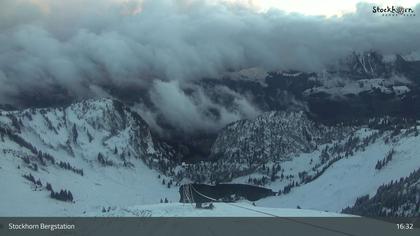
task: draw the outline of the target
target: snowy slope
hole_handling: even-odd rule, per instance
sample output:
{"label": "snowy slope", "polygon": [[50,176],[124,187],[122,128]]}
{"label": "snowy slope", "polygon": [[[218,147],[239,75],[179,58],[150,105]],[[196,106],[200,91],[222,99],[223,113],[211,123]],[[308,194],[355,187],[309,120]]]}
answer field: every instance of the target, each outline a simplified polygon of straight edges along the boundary
{"label": "snowy slope", "polygon": [[[111,206],[158,203],[161,198],[166,198],[170,201],[178,201],[177,187],[169,188],[161,183],[163,179],[169,179],[164,175],[150,168],[153,164],[171,157],[170,147],[154,139],[145,122],[137,115],[117,102],[107,99],[83,101],[64,108],[37,109],[14,112],[1,112],[0,119],[1,136],[0,143],[0,185],[3,190],[0,196],[0,216],[81,215],[87,212],[104,207]],[[69,190],[74,197],[73,202],[64,202],[49,198],[50,192],[46,190],[46,182],[51,184],[54,191],[58,192],[62,189]],[[37,185],[21,176],[30,174],[36,179],[41,181],[42,186]],[[53,160],[40,156],[38,151],[51,156]],[[72,169],[64,168],[60,162],[67,163]],[[99,152],[103,157],[102,163],[98,157]]]}
{"label": "snowy slope", "polygon": [[345,99],[346,96],[352,96],[359,95],[363,93],[368,93],[374,91],[379,91],[384,94],[390,94],[398,96],[404,95],[412,90],[409,87],[411,82],[403,77],[394,76],[386,79],[382,78],[368,79],[363,79],[355,81],[354,80],[346,79],[339,77],[335,77],[322,80],[323,85],[321,86],[305,90],[303,93],[305,96],[309,96],[313,94],[322,93],[328,94],[335,98]]}
{"label": "snowy slope", "polygon": [[[420,158],[418,154],[418,146],[420,139],[418,122],[389,118],[373,119],[362,126],[328,128],[314,124],[302,115],[283,119],[275,113],[266,113],[251,121],[242,121],[231,124],[221,133],[215,143],[214,150],[219,150],[223,152],[221,159],[231,158],[235,160],[242,157],[248,160],[252,158],[261,158],[264,162],[252,171],[235,178],[230,183],[252,184],[266,187],[278,192],[278,196],[269,197],[258,201],[256,205],[268,207],[297,208],[338,212],[347,207],[353,205],[358,197],[368,194],[372,197],[380,186],[407,176],[414,171],[420,169]],[[297,148],[283,153],[285,159],[278,159],[274,158],[287,148],[295,147],[294,141],[309,146],[303,137],[308,136],[309,140],[318,141],[322,135],[331,138],[320,142],[314,142],[313,148]],[[378,162],[384,162],[385,157],[392,152],[392,160],[384,164],[382,168],[377,169]],[[298,130],[303,128],[307,129],[306,135]],[[249,155],[259,150],[259,154]],[[334,137],[328,133],[336,134]],[[281,127],[292,127],[286,129]]]}
{"label": "snowy slope", "polygon": [[[380,138],[374,143],[348,157],[340,159],[330,166],[322,175],[311,182],[293,188],[289,193],[278,196],[263,199],[257,202],[258,205],[270,207],[294,207],[299,206],[305,209],[328,210],[326,211],[340,212],[343,208],[353,205],[357,198],[368,193],[372,197],[375,193],[379,186],[399,179],[407,176],[412,172],[420,168],[420,158],[418,154],[418,145],[420,142],[420,136],[400,137],[395,143],[385,143],[384,138]],[[309,159],[316,160],[320,154],[315,152],[311,154],[303,154],[297,157],[292,161],[286,162],[284,168],[289,171],[284,174],[297,173],[306,168],[310,170]],[[392,159],[383,169],[379,170],[375,169],[377,162],[385,157],[392,147],[396,152]],[[285,182],[280,182],[271,183],[268,187],[275,189],[280,189],[285,186]]]}
{"label": "snowy slope", "polygon": [[137,217],[271,217],[275,216],[284,217],[347,217],[351,215],[338,214],[329,212],[317,211],[313,210],[269,208],[253,206],[248,203],[243,202],[234,204],[222,203],[214,203],[214,209],[197,209],[194,205],[188,204],[178,203],[158,204],[154,205],[136,206],[121,208],[115,208],[105,212],[95,212],[89,213],[93,216],[107,216],[111,217],[114,216]]}
{"label": "snowy slope", "polygon": [[178,201],[179,195],[176,187],[170,189],[162,185],[157,177],[158,173],[149,169],[143,165],[137,165],[137,167],[129,170],[96,168],[88,170],[88,165],[83,166],[86,174],[83,177],[57,169],[50,168],[47,172],[43,170],[33,174],[37,180],[39,177],[43,183],[47,182],[51,183],[54,189],[66,188],[72,192],[75,198],[73,203],[60,201],[49,198],[49,192],[42,188],[35,188],[33,184],[21,177],[28,171],[22,170],[17,171],[16,167],[21,164],[15,157],[1,157],[7,160],[2,159],[0,174],[0,185],[4,190],[0,196],[0,216],[83,216],[86,212],[99,210],[104,207],[115,206],[122,206],[138,204],[147,204],[158,203],[160,198],[166,197],[171,201]]}

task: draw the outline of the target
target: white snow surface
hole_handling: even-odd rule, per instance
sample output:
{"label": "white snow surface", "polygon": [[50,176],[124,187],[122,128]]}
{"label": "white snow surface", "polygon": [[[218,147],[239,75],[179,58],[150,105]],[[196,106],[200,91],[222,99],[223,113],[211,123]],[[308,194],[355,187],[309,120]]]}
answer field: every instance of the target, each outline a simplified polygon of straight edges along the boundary
{"label": "white snow surface", "polygon": [[159,203],[160,199],[166,197],[170,201],[179,201],[178,189],[174,187],[169,189],[161,183],[157,172],[150,169],[140,163],[136,163],[135,169],[123,169],[108,167],[90,167],[88,163],[84,164],[80,163],[79,166],[84,168],[85,175],[81,176],[65,170],[49,168],[48,170],[41,170],[33,174],[36,179],[40,178],[43,183],[47,182],[51,183],[55,191],[61,188],[71,190],[74,197],[74,203],[60,201],[49,198],[49,192],[41,188],[36,188],[28,181],[22,178],[26,171],[17,168],[21,163],[17,158],[8,156],[1,156],[0,181],[0,185],[3,189],[0,195],[0,216],[83,216],[88,212],[95,211],[99,211],[104,207],[111,207],[144,204],[150,204]]}
{"label": "white snow surface", "polygon": [[238,203],[214,203],[214,209],[197,209],[194,205],[185,203],[173,203],[137,206],[122,208],[113,208],[106,212],[91,212],[92,217],[97,215],[109,217],[115,216],[134,217],[278,217],[348,217],[352,215],[339,214],[330,212],[298,209],[278,208],[271,208],[254,206],[247,202],[242,202]]}

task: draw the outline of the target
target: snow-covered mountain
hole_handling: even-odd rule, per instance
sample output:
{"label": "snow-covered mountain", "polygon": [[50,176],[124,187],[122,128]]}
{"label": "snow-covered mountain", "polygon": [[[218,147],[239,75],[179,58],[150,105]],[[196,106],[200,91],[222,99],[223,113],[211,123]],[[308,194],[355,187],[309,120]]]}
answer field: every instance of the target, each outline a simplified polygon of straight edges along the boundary
{"label": "snow-covered mountain", "polygon": [[[289,208],[296,207],[339,212],[343,209],[354,204],[358,198],[367,195],[373,197],[380,186],[396,181],[407,176],[412,172],[420,169],[420,160],[417,153],[420,138],[418,134],[419,122],[406,122],[402,119],[383,118],[370,120],[367,124],[345,128],[341,127],[340,135],[318,143],[317,148],[297,149],[287,152],[287,159],[275,158],[278,151],[284,149],[284,144],[277,141],[283,138],[289,142],[286,146],[293,147],[296,140],[302,140],[303,134],[298,135],[301,130],[297,127],[304,127],[297,117],[281,121],[277,120],[274,113],[270,113],[261,116],[254,121],[241,121],[228,126],[227,137],[222,131],[221,138],[216,144],[221,143],[221,148],[212,148],[225,151],[226,158],[236,157],[237,159],[255,150],[261,150],[262,154],[249,156],[252,157],[266,155],[264,164],[256,168],[254,172],[233,179],[231,182],[261,185],[279,192],[277,196],[269,197],[257,201],[258,206]],[[279,124],[287,124],[296,122],[298,126],[286,130],[279,128]],[[420,194],[414,186],[410,197],[419,200]],[[330,128],[319,126],[322,135],[328,135]],[[232,155],[232,153],[239,152],[245,144],[251,146],[242,153]],[[310,137],[316,137],[315,132],[307,132],[311,133]],[[272,121],[275,125],[269,125]]]}
{"label": "snow-covered mountain", "polygon": [[351,128],[338,126],[330,127],[321,124],[317,124],[313,121],[309,119],[303,111],[297,112],[286,112],[278,111],[264,113],[253,120],[242,120],[229,125],[220,132],[211,150],[213,156],[220,156],[225,160],[234,159],[250,166],[256,163],[261,164],[270,161],[290,159],[291,155],[302,152],[312,152],[320,145],[343,137],[350,132]]}
{"label": "snow-covered mountain", "polygon": [[[420,70],[420,62],[418,58],[410,58],[397,55],[383,55],[374,51],[355,52],[325,70],[311,73],[291,70],[267,72],[264,79],[257,75],[251,79],[247,76],[239,76],[235,74],[218,79],[207,79],[197,82],[209,97],[217,101],[224,97],[223,91],[229,90],[239,94],[243,94],[251,98],[254,105],[264,112],[276,110],[306,110],[319,120],[334,123],[387,115],[413,117],[419,117],[420,113],[419,80]],[[231,103],[222,102],[226,106]]]}
{"label": "snow-covered mountain", "polygon": [[[94,213],[116,215],[141,215],[145,212],[151,216],[172,215],[201,215],[193,212],[187,213],[187,206],[170,204],[154,206],[144,206],[161,202],[178,202],[180,198],[178,185],[191,182],[212,183],[218,182],[250,184],[265,187],[277,192],[277,196],[267,197],[256,202],[258,207],[311,209],[317,211],[339,212],[346,207],[360,204],[360,198],[366,195],[373,197],[380,187],[405,177],[420,167],[417,152],[419,122],[411,119],[385,117],[357,125],[325,125],[309,117],[305,112],[285,111],[267,112],[252,120],[242,120],[231,124],[220,131],[211,149],[210,162],[184,163],[176,150],[155,136],[146,123],[139,115],[118,101],[106,99],[84,101],[62,107],[0,112],[0,151],[2,155],[0,161],[0,185],[7,189],[0,197],[0,215],[89,215]],[[236,211],[228,211],[222,207],[223,212],[212,212],[208,215],[235,215],[240,213]],[[282,215],[305,213],[280,210],[270,210]],[[419,199],[417,187],[410,188],[414,193],[415,199]],[[183,213],[170,212],[175,208],[180,208]]]}
{"label": "snow-covered mountain", "polygon": [[[0,111],[0,131],[1,135],[0,146],[0,185],[5,188],[0,197],[0,215],[81,215],[85,212],[108,205],[145,204],[158,203],[160,199],[167,198],[171,201],[178,201],[177,189],[162,185],[162,179],[167,178],[156,170],[174,157],[174,153],[168,145],[156,139],[142,118],[119,102],[107,99],[82,101],[65,107],[41,109],[29,109],[21,111]],[[67,198],[68,194],[60,194],[61,190],[70,191],[72,200]],[[55,199],[50,198],[52,192],[56,193]]]}
{"label": "snow-covered mountain", "polygon": [[[416,215],[420,198],[417,175],[407,176],[420,169],[417,146],[420,141],[418,133],[420,116],[419,61],[399,56],[383,56],[374,52],[355,53],[335,66],[321,73],[290,71],[265,72],[259,68],[228,73],[222,78],[208,78],[195,81],[177,91],[205,120],[206,128],[193,130],[177,129],[159,110],[151,100],[153,96],[145,92],[137,97],[136,92],[124,93],[123,89],[116,91],[130,99],[96,99],[77,101],[70,105],[54,106],[45,103],[45,108],[33,108],[19,109],[9,105],[0,105],[0,184],[6,191],[0,195],[0,215],[82,215],[101,214],[105,208],[105,215],[141,215],[150,210],[152,216],[176,215],[179,207],[179,215],[194,216],[188,206],[174,203],[180,201],[180,186],[187,183],[224,184],[240,183],[264,187],[278,194],[255,201],[258,207],[275,208],[298,208],[325,211],[367,215]],[[234,215],[240,212],[223,211],[208,215]],[[237,194],[227,198],[250,204]],[[280,214],[295,214],[289,211],[273,210]],[[386,195],[394,196],[391,205]],[[108,91],[110,95],[122,98],[117,94]],[[167,201],[166,205],[152,205]]]}

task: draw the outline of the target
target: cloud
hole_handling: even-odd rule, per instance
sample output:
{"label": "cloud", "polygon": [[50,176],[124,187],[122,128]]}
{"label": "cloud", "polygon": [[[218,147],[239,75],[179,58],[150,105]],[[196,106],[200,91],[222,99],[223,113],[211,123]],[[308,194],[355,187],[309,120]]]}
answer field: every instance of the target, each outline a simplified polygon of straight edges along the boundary
{"label": "cloud", "polygon": [[[151,112],[145,107],[140,108],[142,114],[147,113],[146,122],[155,124],[156,116],[150,116],[150,114],[157,114],[161,115],[174,127],[179,131],[187,133],[192,133],[200,131],[210,132],[221,128],[230,123],[240,119],[249,118],[253,118],[261,112],[243,96],[232,91],[225,87],[220,87],[219,96],[230,96],[231,100],[230,105],[217,103],[211,100],[208,95],[200,87],[193,85],[188,85],[188,88],[183,88],[178,81],[173,81],[165,82],[156,80],[151,90],[151,100],[157,111]],[[192,92],[189,95],[185,91],[187,89]]]}
{"label": "cloud", "polygon": [[[228,71],[259,67],[269,70],[295,69],[306,71],[320,71],[354,51],[376,50],[385,53],[409,54],[420,50],[420,22],[419,17],[384,17],[372,14],[372,4],[359,4],[355,13],[329,18],[291,14],[272,9],[266,12],[259,12],[241,5],[220,2],[177,0],[153,0],[116,2],[111,0],[74,1],[34,0],[2,0],[0,10],[0,102],[19,103],[29,95],[48,96],[56,90],[70,97],[91,97],[109,95],[105,88],[139,87],[149,92],[156,110],[174,124],[186,129],[186,122],[190,126],[200,126],[205,129],[211,129],[227,122],[253,115],[257,110],[247,96],[235,95],[237,105],[235,110],[214,103],[199,90],[192,97],[184,92],[182,87],[192,86],[190,82],[205,77],[216,77]],[[221,114],[213,115],[214,108]],[[419,4],[414,11],[420,13]]]}

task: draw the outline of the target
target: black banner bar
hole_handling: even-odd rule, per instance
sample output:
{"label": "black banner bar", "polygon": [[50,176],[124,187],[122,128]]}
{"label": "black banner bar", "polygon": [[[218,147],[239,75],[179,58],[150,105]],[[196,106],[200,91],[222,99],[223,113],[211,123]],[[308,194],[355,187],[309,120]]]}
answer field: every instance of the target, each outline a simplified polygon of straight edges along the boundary
{"label": "black banner bar", "polygon": [[64,218],[56,217],[50,218],[13,218],[1,217],[0,222],[0,236],[45,235],[74,235],[89,236],[93,235],[110,236],[134,235],[157,236],[213,236],[217,235],[226,236],[255,236],[306,235],[313,236],[317,235],[324,236],[336,235],[345,236],[359,236],[416,235],[420,235],[420,218],[389,218],[375,219],[360,217],[327,217],[323,218],[309,217],[289,218],[285,217],[237,218],[225,218],[221,217],[213,218],[200,217],[194,218],[122,218]]}

